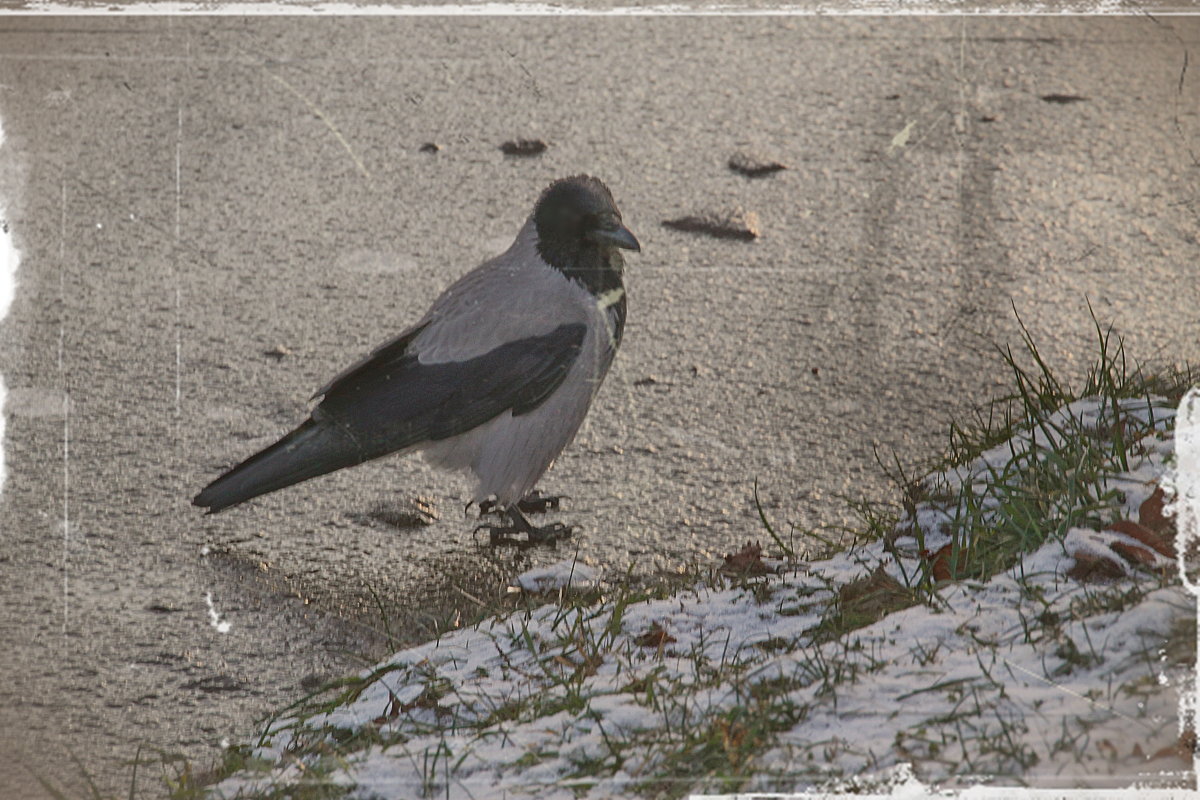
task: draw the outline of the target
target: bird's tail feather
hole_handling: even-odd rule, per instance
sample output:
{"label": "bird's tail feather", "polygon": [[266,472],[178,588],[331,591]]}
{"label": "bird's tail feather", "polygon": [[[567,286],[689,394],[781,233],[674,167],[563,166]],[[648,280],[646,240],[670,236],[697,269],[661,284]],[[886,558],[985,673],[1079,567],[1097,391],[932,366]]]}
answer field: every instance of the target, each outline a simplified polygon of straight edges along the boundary
{"label": "bird's tail feather", "polygon": [[310,419],[277,442],[247,459],[205,487],[192,501],[194,505],[207,508],[208,513],[214,513],[251,499],[365,460],[364,455],[348,434],[336,426],[319,424]]}

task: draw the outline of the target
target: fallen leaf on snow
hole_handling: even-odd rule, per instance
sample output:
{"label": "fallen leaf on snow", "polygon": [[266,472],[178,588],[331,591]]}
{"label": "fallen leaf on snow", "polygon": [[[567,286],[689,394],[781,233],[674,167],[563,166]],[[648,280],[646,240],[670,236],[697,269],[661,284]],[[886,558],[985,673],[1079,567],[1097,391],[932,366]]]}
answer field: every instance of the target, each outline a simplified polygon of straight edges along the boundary
{"label": "fallen leaf on snow", "polygon": [[1105,529],[1119,532],[1137,540],[1148,547],[1169,558],[1173,558],[1177,555],[1174,547],[1166,540],[1146,527],[1130,520],[1118,520],[1107,525]]}
{"label": "fallen leaf on snow", "polygon": [[953,542],[939,549],[932,557],[931,571],[935,581],[949,580],[957,576],[963,576],[967,566],[967,550],[960,547],[957,562],[952,565]]}
{"label": "fallen leaf on snow", "polygon": [[638,636],[636,640],[640,646],[650,648],[662,648],[665,644],[677,642],[676,638],[672,636],[655,621],[646,632]]}
{"label": "fallen leaf on snow", "polygon": [[1187,727],[1174,745],[1162,748],[1154,753],[1149,760],[1154,760],[1171,757],[1178,758],[1191,763],[1194,755],[1197,750],[1197,743],[1195,731]]}
{"label": "fallen leaf on snow", "polygon": [[1141,524],[1150,530],[1159,534],[1171,526],[1172,520],[1164,515],[1163,510],[1165,503],[1165,494],[1161,486],[1156,488],[1153,494],[1139,506],[1139,520]]}
{"label": "fallen leaf on snow", "polygon": [[1114,560],[1106,557],[1099,557],[1081,552],[1074,553],[1075,565],[1065,572],[1067,576],[1081,582],[1087,582],[1099,580],[1114,580],[1124,577],[1126,573],[1124,568]]}
{"label": "fallen leaf on snow", "polygon": [[1120,556],[1129,563],[1136,566],[1141,565],[1152,566],[1156,564],[1157,559],[1151,551],[1141,547],[1127,544],[1123,542],[1114,542],[1110,547],[1116,554]]}

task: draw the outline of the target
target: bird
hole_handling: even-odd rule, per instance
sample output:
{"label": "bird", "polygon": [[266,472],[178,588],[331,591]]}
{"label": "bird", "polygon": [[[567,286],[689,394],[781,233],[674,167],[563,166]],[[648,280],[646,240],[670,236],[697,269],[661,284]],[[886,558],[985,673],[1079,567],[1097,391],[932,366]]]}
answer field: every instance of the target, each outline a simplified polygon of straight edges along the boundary
{"label": "bird", "polygon": [[539,527],[530,523],[518,506],[577,434],[621,343],[626,317],[623,251],[641,252],[640,242],[625,225],[609,188],[598,178],[582,174],[558,179],[543,190],[510,247],[453,282],[418,321],[334,377],[309,398],[319,400],[299,427],[210,482],[191,502],[211,514],[328,473],[396,453],[421,452],[435,467],[471,473],[476,481],[471,501],[496,508],[509,524],[487,526],[493,543],[511,541],[514,534],[524,534],[526,543],[552,543],[572,530],[560,523]]}

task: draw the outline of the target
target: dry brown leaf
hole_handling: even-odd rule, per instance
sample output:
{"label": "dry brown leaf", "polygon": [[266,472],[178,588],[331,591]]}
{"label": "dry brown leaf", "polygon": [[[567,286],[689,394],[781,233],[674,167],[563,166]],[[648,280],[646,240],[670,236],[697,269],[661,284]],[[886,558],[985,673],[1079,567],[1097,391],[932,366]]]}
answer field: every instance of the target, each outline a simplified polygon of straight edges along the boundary
{"label": "dry brown leaf", "polygon": [[729,168],[747,177],[755,178],[771,174],[775,172],[788,169],[788,167],[780,162],[763,159],[751,154],[738,152],[731,157],[728,163]]}
{"label": "dry brown leaf", "polygon": [[1179,737],[1175,744],[1158,750],[1151,756],[1149,760],[1172,757],[1180,759],[1190,763],[1197,749],[1197,743],[1195,731],[1189,726]]}
{"label": "dry brown leaf", "polygon": [[717,238],[728,238],[749,241],[761,236],[761,228],[757,214],[752,211],[744,211],[741,207],[718,213],[708,213],[700,215],[693,215],[662,221],[664,226],[680,231],[704,233]]}
{"label": "dry brown leaf", "polygon": [[1136,566],[1141,565],[1153,566],[1157,560],[1154,554],[1149,550],[1145,548],[1127,544],[1122,542],[1115,542],[1110,545],[1110,549],[1129,563]]}
{"label": "dry brown leaf", "polygon": [[1098,557],[1083,553],[1076,553],[1074,557],[1076,564],[1066,572],[1067,576],[1081,582],[1087,582],[1101,580],[1112,580],[1121,578],[1125,576],[1125,572],[1119,563],[1106,557]]}
{"label": "dry brown leaf", "polygon": [[1160,533],[1171,527],[1173,521],[1164,515],[1163,510],[1165,503],[1165,492],[1161,487],[1157,487],[1154,492],[1139,508],[1139,522],[1153,532]]}
{"label": "dry brown leaf", "polygon": [[953,543],[944,546],[933,554],[932,559],[931,571],[935,581],[951,580],[954,576],[962,576],[965,572],[967,564],[967,553],[965,549],[960,549],[957,562],[953,567],[951,562],[953,550]]}
{"label": "dry brown leaf", "polygon": [[672,636],[655,621],[646,632],[637,637],[636,641],[640,646],[660,649],[667,644],[678,641]]}
{"label": "dry brown leaf", "polygon": [[744,576],[753,576],[762,575],[775,572],[761,560],[762,546],[756,542],[748,542],[743,548],[734,554],[726,554],[724,558],[725,562],[719,570],[725,574]]}
{"label": "dry brown leaf", "polygon": [[1177,555],[1174,547],[1161,536],[1144,526],[1129,520],[1117,520],[1106,526],[1105,530],[1113,530],[1131,537],[1137,540],[1143,544],[1169,558],[1173,558]]}
{"label": "dry brown leaf", "polygon": [[1085,96],[1063,93],[1054,93],[1050,94],[1042,95],[1040,99],[1048,103],[1061,104],[1067,104],[1087,101],[1089,98]]}
{"label": "dry brown leaf", "polygon": [[541,154],[548,148],[548,144],[544,141],[539,139],[516,139],[518,140],[506,141],[499,147],[505,155],[514,156],[527,157]]}

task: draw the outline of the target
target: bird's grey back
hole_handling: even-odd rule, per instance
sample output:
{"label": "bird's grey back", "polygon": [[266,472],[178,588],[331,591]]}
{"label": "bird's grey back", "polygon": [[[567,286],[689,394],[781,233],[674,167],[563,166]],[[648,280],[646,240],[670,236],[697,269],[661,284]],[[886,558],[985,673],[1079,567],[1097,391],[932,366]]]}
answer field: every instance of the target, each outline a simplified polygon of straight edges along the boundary
{"label": "bird's grey back", "polygon": [[525,224],[508,250],[465,275],[443,292],[419,324],[425,328],[412,340],[411,351],[425,364],[462,360],[481,355],[495,348],[497,343],[545,335],[564,325],[588,322],[593,312],[589,306],[595,302],[583,288],[543,262],[536,248],[536,237],[531,220]]}

